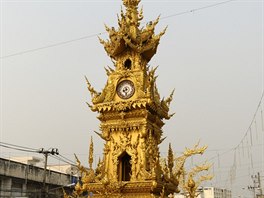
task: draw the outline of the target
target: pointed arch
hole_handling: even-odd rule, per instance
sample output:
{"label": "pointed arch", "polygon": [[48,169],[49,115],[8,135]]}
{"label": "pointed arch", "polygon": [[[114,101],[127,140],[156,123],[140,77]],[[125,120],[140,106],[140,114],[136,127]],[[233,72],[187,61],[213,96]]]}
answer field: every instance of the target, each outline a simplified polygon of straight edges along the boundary
{"label": "pointed arch", "polygon": [[131,177],[132,164],[131,163],[131,157],[126,151],[122,153],[118,158],[119,163],[118,164],[118,175],[119,181],[130,181]]}

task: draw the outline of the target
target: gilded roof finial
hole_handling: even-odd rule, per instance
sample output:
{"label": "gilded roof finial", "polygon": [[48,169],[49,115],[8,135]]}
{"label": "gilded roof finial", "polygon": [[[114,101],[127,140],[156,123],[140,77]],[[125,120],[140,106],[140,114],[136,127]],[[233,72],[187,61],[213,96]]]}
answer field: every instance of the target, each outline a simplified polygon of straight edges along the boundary
{"label": "gilded roof finial", "polygon": [[148,61],[153,57],[156,52],[159,41],[161,37],[165,32],[166,28],[159,34],[155,35],[154,30],[159,20],[159,16],[156,20],[150,22],[144,27],[140,28],[140,22],[143,18],[143,9],[138,10],[138,5],[140,2],[140,0],[122,0],[125,7],[125,11],[121,10],[120,16],[118,16],[118,22],[119,28],[110,28],[106,25],[105,27],[109,35],[109,40],[104,41],[104,40],[99,38],[101,44],[103,44],[105,49],[108,54],[112,59],[116,60],[119,54],[120,54],[126,50],[130,50],[131,49],[141,55]]}
{"label": "gilded roof finial", "polygon": [[93,88],[88,80],[89,79],[85,76],[86,81],[87,85],[87,87],[92,97],[95,97],[93,96],[98,95],[98,92]]}
{"label": "gilded roof finial", "polygon": [[174,88],[170,95],[166,100],[165,98],[165,101],[168,107],[169,105],[170,107],[170,104],[173,99],[173,97],[175,89]]}
{"label": "gilded roof finial", "polygon": [[137,7],[141,0],[123,0],[123,4],[127,7]]}

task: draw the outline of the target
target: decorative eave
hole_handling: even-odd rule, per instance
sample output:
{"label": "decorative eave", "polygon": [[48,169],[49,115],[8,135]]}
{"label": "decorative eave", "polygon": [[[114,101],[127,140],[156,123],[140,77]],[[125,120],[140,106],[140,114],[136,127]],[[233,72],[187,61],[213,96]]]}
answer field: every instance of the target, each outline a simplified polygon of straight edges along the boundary
{"label": "decorative eave", "polygon": [[117,111],[121,112],[122,111],[134,109],[139,109],[146,108],[158,115],[161,119],[166,118],[164,119],[169,119],[175,114],[170,115],[168,114],[169,108],[165,103],[163,100],[163,102],[155,103],[148,99],[141,99],[139,100],[133,100],[114,102],[109,102],[101,103],[93,105],[88,105],[92,111],[97,111],[95,112],[101,113]]}
{"label": "decorative eave", "polygon": [[139,100],[130,100],[126,101],[112,102],[108,102],[92,105],[94,106],[90,106],[92,111],[96,111],[100,113],[114,111],[123,111],[131,109],[142,108],[146,107],[148,102],[146,99],[143,99]]}

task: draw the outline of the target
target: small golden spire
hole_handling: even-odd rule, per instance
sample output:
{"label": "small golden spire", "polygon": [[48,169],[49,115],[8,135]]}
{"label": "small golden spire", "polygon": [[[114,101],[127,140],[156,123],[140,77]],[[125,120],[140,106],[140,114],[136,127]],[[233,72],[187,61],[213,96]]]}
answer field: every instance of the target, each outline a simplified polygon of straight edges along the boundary
{"label": "small golden spire", "polygon": [[88,80],[89,79],[85,76],[86,81],[87,85],[87,87],[92,97],[95,97],[93,96],[98,95],[98,92],[93,88]]}
{"label": "small golden spire", "polygon": [[175,90],[174,88],[170,95],[165,101],[168,107],[169,106],[170,106],[171,101],[173,100],[173,97]]}
{"label": "small golden spire", "polygon": [[92,170],[93,158],[93,151],[94,153],[93,144],[93,139],[91,135],[91,140],[89,150],[89,166],[90,170]]}
{"label": "small golden spire", "polygon": [[174,166],[174,157],[173,152],[171,147],[171,143],[169,143],[168,156],[168,166],[170,175],[172,175],[172,170]]}

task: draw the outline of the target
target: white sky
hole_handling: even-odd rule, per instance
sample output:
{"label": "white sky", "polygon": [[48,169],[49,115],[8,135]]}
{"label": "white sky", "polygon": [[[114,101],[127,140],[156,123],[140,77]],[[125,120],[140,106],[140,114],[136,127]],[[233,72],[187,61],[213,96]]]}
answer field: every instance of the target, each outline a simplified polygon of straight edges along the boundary
{"label": "white sky", "polygon": [[[259,171],[264,175],[264,134],[261,130],[261,121],[258,116],[256,122],[258,126],[257,131],[254,135],[252,148],[254,169],[246,156],[239,155],[236,178],[231,185],[231,180],[227,176],[233,162],[234,152],[223,153],[239,144],[248,128],[258,105],[263,89],[263,0],[255,1],[245,1],[235,0],[228,3],[172,17],[161,19],[156,32],[168,25],[167,33],[162,37],[156,56],[149,63],[154,67],[158,65],[158,86],[161,96],[168,96],[175,87],[174,99],[171,105],[171,112],[176,112],[175,116],[164,125],[164,134],[167,138],[160,147],[162,157],[166,155],[168,143],[171,142],[174,150],[178,152],[183,151],[186,146],[192,146],[198,141],[209,146],[207,153],[203,159],[215,164],[213,169],[216,176],[208,185],[231,188],[235,196],[248,194],[247,190],[240,190],[253,183],[249,176]],[[6,56],[25,51],[104,32],[104,24],[117,27],[117,19],[116,14],[120,13],[121,0],[97,1],[84,0],[80,1],[5,1],[1,0],[1,72],[1,132],[0,141],[35,148],[44,148],[57,147],[62,155],[72,159],[75,152],[86,165],[90,136],[94,137],[96,160],[102,152],[103,143],[92,131],[98,131],[99,123],[96,118],[97,114],[89,110],[85,103],[91,100],[84,78],[85,74],[97,90],[102,89],[107,78],[103,67],[112,64],[96,36],[65,44],[19,55]],[[166,0],[142,0],[144,11],[144,21],[154,20],[159,14],[164,17],[214,4],[222,1],[198,0],[188,1]],[[5,157],[32,154],[1,148],[0,157]],[[249,145],[244,145],[245,152],[249,152]],[[104,33],[101,38],[107,38]]]}

